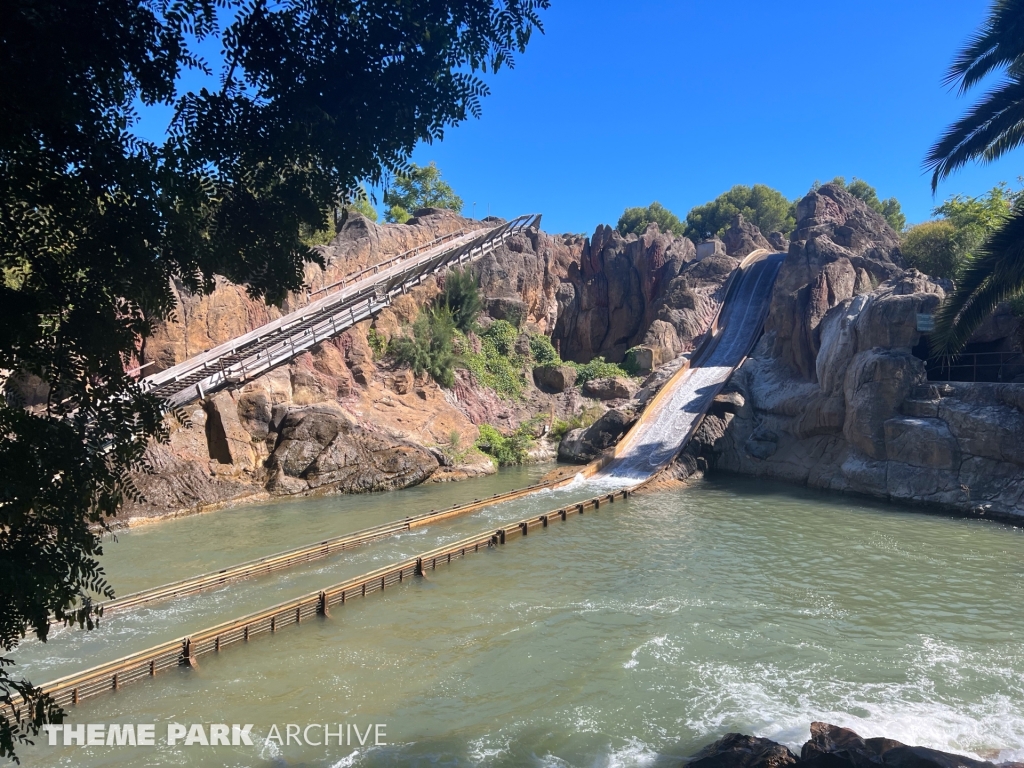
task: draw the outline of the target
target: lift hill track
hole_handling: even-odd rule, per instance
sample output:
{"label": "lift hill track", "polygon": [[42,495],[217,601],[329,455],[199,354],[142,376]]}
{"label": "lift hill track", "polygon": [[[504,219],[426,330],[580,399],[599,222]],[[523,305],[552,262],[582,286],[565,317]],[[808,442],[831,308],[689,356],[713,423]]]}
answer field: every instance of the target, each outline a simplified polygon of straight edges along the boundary
{"label": "lift hill track", "polygon": [[177,365],[141,379],[140,386],[167,402],[171,408],[181,407],[226,387],[239,385],[293,359],[322,341],[336,336],[359,322],[375,315],[391,304],[395,297],[451,266],[475,260],[491,252],[514,234],[532,226],[539,226],[540,215],[528,214],[491,229],[448,235],[359,272],[317,291],[326,295],[293,312]]}

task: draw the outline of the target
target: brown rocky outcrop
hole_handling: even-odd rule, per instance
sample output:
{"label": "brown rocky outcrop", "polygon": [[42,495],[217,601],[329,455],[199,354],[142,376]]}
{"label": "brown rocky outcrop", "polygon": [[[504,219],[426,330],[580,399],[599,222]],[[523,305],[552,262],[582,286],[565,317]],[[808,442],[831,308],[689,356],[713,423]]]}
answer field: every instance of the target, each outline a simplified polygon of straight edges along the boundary
{"label": "brown rocky outcrop", "polygon": [[629,379],[619,376],[588,380],[583,386],[583,394],[589,397],[600,400],[629,399],[635,394],[638,388],[636,384]]}
{"label": "brown rocky outcrop", "polygon": [[656,224],[651,224],[641,236],[624,237],[612,227],[600,226],[583,245],[579,261],[570,263],[567,277],[560,284],[557,294],[558,310],[552,339],[560,345],[563,358],[584,362],[600,354],[612,361],[620,362],[629,348],[642,344],[652,348],[655,366],[693,348],[717,308],[724,277],[736,266],[736,260],[726,257],[713,257],[697,263],[695,247],[689,239],[660,232]]}
{"label": "brown rocky outcrop", "polygon": [[765,330],[774,334],[774,355],[791,366],[806,379],[813,381],[816,375],[814,365],[820,343],[820,323],[830,309],[853,296],[866,293],[882,282],[901,275],[903,271],[898,236],[888,225],[882,216],[837,185],[826,184],[800,201],[797,208],[797,228],[793,234],[787,257],[780,271]]}
{"label": "brown rocky outcrop", "polygon": [[[371,327],[384,341],[401,332],[439,291],[440,280],[430,280],[400,296],[371,322],[364,322],[235,391],[220,392],[195,411],[189,425],[175,429],[169,446],[154,447],[156,474],[143,480],[156,491],[145,504],[129,503],[123,517],[182,513],[236,498],[295,492],[332,492],[396,486],[426,478],[443,482],[495,471],[492,463],[475,452],[457,451],[460,462],[439,467],[423,462],[416,446],[440,456],[448,444],[471,446],[478,436],[477,424],[490,423],[507,433],[536,415],[567,420],[580,410],[585,399],[574,384],[576,371],[564,366],[547,377],[539,370],[536,388],[529,370],[522,400],[506,400],[478,384],[468,371],[457,371],[455,386],[448,391],[387,359],[376,360],[368,338]],[[510,239],[504,246],[475,264],[488,309],[496,316],[512,318],[528,331],[550,333],[558,319],[560,289],[580,273],[585,239],[574,235],[554,236],[532,229]],[[280,310],[249,298],[243,288],[219,279],[212,295],[191,296],[179,289],[176,319],[158,326],[139,354],[147,372],[173,365],[305,304],[311,297],[304,292],[288,296]],[[326,266],[307,265],[305,278],[312,291],[443,234],[498,224],[501,220],[471,221],[449,211],[426,209],[404,225],[378,225],[353,214],[328,246],[318,248]],[[339,408],[362,448],[320,445],[319,463],[293,475],[292,448],[278,445],[281,415],[299,406],[323,406]],[[516,343],[517,353],[528,353],[528,337],[522,334]],[[359,455],[362,477],[346,462],[354,455]]]}
{"label": "brown rocky outcrop", "polygon": [[[943,505],[967,512],[996,515],[1024,515],[1024,452],[1015,447],[1024,444],[1024,384],[959,384],[935,386],[927,382],[917,318],[935,311],[950,284],[899,266],[898,240],[879,215],[841,189],[826,185],[800,202],[798,227],[775,289],[765,337],[727,385],[742,396],[742,406],[712,414],[695,455],[708,457],[716,468],[836,490],[857,492],[890,499]],[[1016,332],[1006,319],[990,322],[984,333]]]}
{"label": "brown rocky outcrop", "polygon": [[362,429],[351,422],[340,408],[332,404],[323,404],[288,408],[273,425],[276,436],[274,448],[267,462],[269,475],[268,490],[274,494],[341,492],[348,493],[397,489],[422,482],[438,468],[439,463],[432,453],[419,445]]}
{"label": "brown rocky outcrop", "polygon": [[623,410],[611,409],[593,423],[590,427],[573,430],[565,435],[558,447],[558,460],[574,463],[585,464],[594,460],[605,450],[616,444],[621,436],[627,431],[634,421],[634,414]]}
{"label": "brown rocky outcrop", "polygon": [[[905,745],[898,741],[882,737],[864,739],[852,730],[821,722],[813,722],[810,727],[811,737],[803,746],[799,758],[786,747],[768,739],[732,733],[705,747],[683,764],[689,768],[775,768],[788,765],[796,765],[802,768],[942,768],[996,768],[994,763],[925,747]],[[1001,763],[1006,768],[1019,768],[1020,763]]]}
{"label": "brown rocky outcrop", "polygon": [[569,389],[575,384],[577,373],[574,367],[567,365],[545,365],[536,367],[533,372],[534,380],[538,388],[551,392],[560,393]]}
{"label": "brown rocky outcrop", "polygon": [[757,226],[745,220],[742,214],[737,214],[734,218],[729,229],[722,235],[722,240],[726,248],[727,255],[741,259],[758,249],[775,250],[771,242],[765,237]]}

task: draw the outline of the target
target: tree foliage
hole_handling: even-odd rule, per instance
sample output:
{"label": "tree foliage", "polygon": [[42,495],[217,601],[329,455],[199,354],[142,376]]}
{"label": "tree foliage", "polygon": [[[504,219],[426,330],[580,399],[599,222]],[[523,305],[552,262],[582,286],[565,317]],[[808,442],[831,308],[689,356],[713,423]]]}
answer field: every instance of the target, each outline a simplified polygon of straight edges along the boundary
{"label": "tree foliage", "polygon": [[452,313],[447,307],[441,306],[419,312],[410,330],[406,334],[392,338],[389,348],[399,362],[410,366],[417,375],[427,373],[440,385],[447,388],[453,387],[455,380],[454,371],[458,358],[454,345],[456,326]]}
{"label": "tree foliage", "polygon": [[435,301],[436,305],[446,307],[452,314],[456,326],[462,333],[467,333],[475,327],[476,320],[483,309],[483,298],[481,294],[477,279],[470,267],[450,269],[444,276],[444,285],[441,293]]}
{"label": "tree foliage", "polygon": [[727,230],[736,214],[742,214],[744,218],[757,226],[766,234],[775,231],[790,232],[795,225],[795,204],[778,191],[762,184],[750,186],[737,185],[710,202],[692,209],[686,216],[686,235],[699,242],[707,237],[722,235]]}
{"label": "tree foliage", "polygon": [[944,220],[935,220],[913,226],[904,233],[901,243],[901,251],[907,265],[933,276],[945,278],[954,278],[959,275],[966,263],[965,255],[956,246],[957,231],[951,222]]}
{"label": "tree foliage", "polygon": [[[212,290],[215,273],[246,285],[251,295],[277,303],[302,284],[304,262],[317,259],[301,235],[325,231],[331,213],[350,190],[411,171],[407,158],[418,143],[442,138],[445,128],[477,115],[487,90],[478,73],[512,64],[515,52],[524,50],[549,0],[419,0],[413,3],[333,0],[184,0],[168,3],[145,0],[11,0],[0,5],[0,159],[0,370],[36,375],[49,385],[50,396],[41,411],[25,411],[18,399],[17,376],[4,376],[0,415],[0,645],[9,652],[28,631],[45,638],[51,618],[89,623],[90,597],[111,594],[96,560],[100,541],[89,529],[135,493],[130,474],[142,468],[146,441],[161,434],[160,406],[124,373],[154,319],[168,319],[175,307],[172,278],[194,293]],[[149,141],[134,134],[137,106],[172,106],[173,117],[165,140]],[[23,729],[0,715],[0,754],[7,756],[52,713],[42,705]],[[180,75],[189,68],[219,78],[219,85],[182,93]],[[206,62],[194,49],[205,40],[224,57]],[[12,690],[7,669],[0,667],[0,692]]]}
{"label": "tree foliage", "polygon": [[[931,170],[933,192],[941,180],[971,161],[991,162],[1024,143],[1024,0],[994,0],[987,19],[958,54],[947,73],[946,82],[965,93],[996,72],[1004,73],[1005,77],[968,110],[964,116],[948,128],[928,153],[924,164]],[[931,338],[933,354],[952,354],[961,350],[975,330],[1002,300],[1019,296],[1024,290],[1024,205],[1017,203],[1010,214],[978,248],[973,258],[965,267],[955,289],[936,313],[936,329]]]}
{"label": "tree foliage", "polygon": [[840,186],[857,198],[863,201],[871,208],[883,216],[891,228],[898,233],[902,232],[906,227],[906,218],[902,211],[901,205],[895,197],[891,197],[884,200],[879,199],[876,189],[863,180],[854,177],[850,184],[846,182],[845,178],[840,176],[835,178],[832,183]]}
{"label": "tree foliage", "polygon": [[997,231],[1011,214],[1014,206],[1021,196],[1020,192],[1011,191],[1004,182],[985,195],[975,197],[955,195],[933,210],[933,214],[941,218],[911,228],[904,234],[901,249],[908,264],[930,275],[959,280],[967,266],[983,246],[987,238]]}
{"label": "tree foliage", "polygon": [[627,208],[618,220],[617,229],[623,235],[633,234],[642,235],[649,224],[656,223],[660,231],[664,233],[672,233],[680,236],[684,234],[686,227],[675,214],[655,200],[648,207],[635,207]]}
{"label": "tree foliage", "polygon": [[426,166],[411,164],[409,170],[398,175],[395,179],[393,186],[384,194],[384,202],[387,207],[386,218],[388,222],[405,223],[416,210],[429,207],[444,208],[460,212],[464,205],[462,198],[457,195],[449,184],[442,179],[441,172],[433,161]]}

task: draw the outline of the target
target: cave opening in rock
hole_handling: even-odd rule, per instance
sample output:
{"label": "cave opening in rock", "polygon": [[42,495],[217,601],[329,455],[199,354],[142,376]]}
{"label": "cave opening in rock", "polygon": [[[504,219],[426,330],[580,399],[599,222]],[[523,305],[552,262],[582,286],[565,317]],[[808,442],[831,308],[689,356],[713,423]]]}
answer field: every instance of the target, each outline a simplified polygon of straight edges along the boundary
{"label": "cave opening in rock", "polygon": [[220,413],[215,408],[206,406],[207,418],[205,428],[209,457],[221,464],[233,464],[226,433]]}

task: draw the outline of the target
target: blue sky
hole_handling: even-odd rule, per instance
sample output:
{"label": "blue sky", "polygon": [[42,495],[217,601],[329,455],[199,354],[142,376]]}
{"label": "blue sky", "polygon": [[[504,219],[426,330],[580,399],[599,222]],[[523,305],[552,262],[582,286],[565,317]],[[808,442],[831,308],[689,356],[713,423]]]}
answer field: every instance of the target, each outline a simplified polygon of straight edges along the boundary
{"label": "blue sky", "polygon": [[[1024,170],[1019,152],[991,166],[970,166],[942,184],[934,199],[921,161],[934,140],[976,97],[959,97],[940,83],[953,54],[986,15],[989,0],[857,0],[841,4],[809,0],[717,0],[554,0],[544,16],[546,34],[536,35],[514,70],[486,76],[493,93],[483,101],[483,117],[449,129],[442,142],[418,147],[412,159],[421,164],[434,160],[466,203],[466,215],[543,213],[546,231],[591,233],[600,222],[614,224],[625,207],[659,201],[682,217],[693,206],[708,201],[735,184],[766,183],[792,198],[803,196],[815,180],[827,181],[837,175],[864,178],[884,197],[896,195],[912,224],[929,219],[932,207],[954,193],[981,194],[1000,180],[1014,181]],[[139,132],[151,136],[161,130],[167,112],[148,114]]]}
{"label": "blue sky", "polygon": [[936,200],[920,165],[928,147],[971,101],[944,88],[941,77],[957,49],[983,19],[990,4],[982,0],[859,0],[843,3],[803,0],[714,2],[690,0],[554,0],[545,20],[546,35],[536,37],[513,71],[489,78],[492,94],[484,103],[483,117],[448,131],[443,143],[419,147],[413,159],[420,163],[436,160],[447,178],[479,216],[490,211],[506,217],[529,211],[543,212],[546,231],[591,232],[598,223],[615,223],[625,207],[659,201],[680,215],[736,184],[766,183],[793,198],[804,195],[814,180],[857,176],[875,185],[882,197],[897,196],[911,223],[927,220],[934,205],[954,193],[980,194],[1002,179],[1013,182],[1024,170],[1019,153],[988,167],[971,166],[941,185]]}

